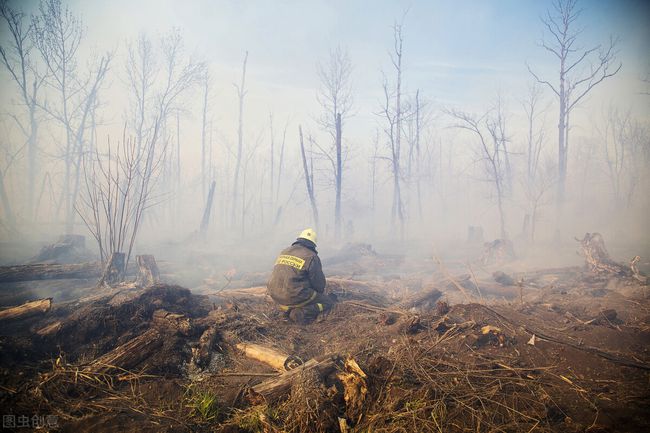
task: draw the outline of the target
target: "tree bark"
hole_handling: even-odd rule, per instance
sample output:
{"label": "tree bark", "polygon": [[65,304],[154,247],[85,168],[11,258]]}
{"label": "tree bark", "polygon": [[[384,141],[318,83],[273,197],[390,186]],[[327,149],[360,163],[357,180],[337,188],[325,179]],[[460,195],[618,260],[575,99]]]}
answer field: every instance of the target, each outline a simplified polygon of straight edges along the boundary
{"label": "tree bark", "polygon": [[203,216],[199,230],[201,234],[205,234],[209,226],[211,211],[212,206],[214,197],[214,193],[216,185],[216,181],[212,181],[206,203],[206,206],[204,210]]}
{"label": "tree bark", "polygon": [[307,191],[312,209],[315,227],[316,226],[317,231],[319,227],[319,218],[317,206],[315,198],[313,182],[313,173],[310,173],[309,168],[307,162],[305,150],[304,145],[303,134],[301,126],[299,126],[299,131],[301,151],[301,155],[302,159],[305,178]]}
{"label": "tree bark", "polygon": [[256,401],[262,399],[271,402],[279,400],[290,391],[294,378],[306,370],[312,370],[322,377],[326,376],[335,370],[339,360],[337,355],[326,355],[321,357],[309,360],[304,364],[277,377],[263,382],[251,388],[251,400]]}
{"label": "tree bark", "polygon": [[47,298],[28,302],[18,306],[8,308],[0,311],[0,321],[21,319],[47,313],[51,308],[52,298]]}
{"label": "tree bark", "polygon": [[85,368],[85,371],[100,373],[107,373],[122,369],[129,370],[135,367],[156,353],[157,350],[163,345],[164,335],[155,328],[151,328],[139,336],[132,339],[126,343],[117,347],[98,358]]}
{"label": "tree bark", "polygon": [[336,190],[335,213],[335,235],[337,239],[341,237],[341,202],[342,180],[342,125],[341,114],[337,112],[336,119],[336,140],[335,144],[336,148],[336,170],[335,177],[336,175],[335,184]]}
{"label": "tree bark", "polygon": [[153,255],[139,255],[135,257],[138,267],[138,275],[136,281],[136,285],[144,287],[150,286],[160,281],[160,273],[157,264]]}
{"label": "tree bark", "polygon": [[102,268],[100,262],[91,262],[87,263],[63,265],[53,264],[37,264],[10,266],[6,266],[0,267],[0,282],[12,282],[42,280],[53,279],[78,279],[99,277],[102,273]]}
{"label": "tree bark", "polygon": [[246,51],[243,63],[241,84],[238,88],[239,108],[238,135],[237,157],[236,161],[233,185],[233,199],[231,204],[232,208],[232,222],[234,226],[237,206],[238,186],[240,173],[243,148],[243,117],[245,90],[246,64],[247,65],[248,52]]}
{"label": "tree bark", "polygon": [[210,362],[211,354],[213,347],[218,336],[218,330],[215,324],[205,330],[200,337],[198,346],[192,349],[194,362],[200,367],[204,368],[208,366]]}
{"label": "tree bark", "polygon": [[264,363],[279,371],[286,371],[291,369],[293,358],[295,358],[276,350],[253,343],[240,343],[235,346],[247,356],[247,357]]}
{"label": "tree bark", "polygon": [[124,281],[126,268],[126,255],[121,252],[113,252],[105,269],[101,279],[100,284],[106,284],[111,285],[119,283]]}

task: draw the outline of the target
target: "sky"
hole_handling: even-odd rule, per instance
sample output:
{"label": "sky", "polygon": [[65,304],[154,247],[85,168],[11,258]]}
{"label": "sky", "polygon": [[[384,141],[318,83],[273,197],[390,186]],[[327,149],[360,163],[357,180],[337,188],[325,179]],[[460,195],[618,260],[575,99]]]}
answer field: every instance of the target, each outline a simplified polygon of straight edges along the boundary
{"label": "sky", "polygon": [[[249,52],[250,84],[275,94],[290,91],[296,95],[312,96],[318,84],[314,65],[325,58],[329,49],[338,45],[348,48],[355,69],[354,78],[357,100],[361,106],[375,104],[382,71],[390,72],[387,52],[392,42],[391,26],[398,20],[404,23],[405,83],[409,89],[422,88],[426,95],[443,103],[475,104],[496,90],[519,92],[530,78],[525,67],[526,61],[538,70],[553,72],[556,68],[547,52],[536,45],[542,40],[542,26],[539,19],[550,5],[551,1],[515,0],[414,1],[324,0],[263,0],[253,1],[231,0],[191,0],[187,1],[143,0],[84,1],[70,0],[71,10],[82,14],[92,47],[112,49],[143,31],[151,35],[163,33],[172,27],[178,27],[185,37],[189,49],[214,64],[217,69],[232,73],[231,81],[235,80],[245,51]],[[620,37],[620,58],[625,62],[621,77],[632,80],[650,69],[650,2],[639,0],[582,0],[581,24],[584,28],[584,45],[590,47],[606,41],[611,34]],[[30,11],[39,3],[34,0],[13,1]],[[270,107],[274,101],[265,101]]]}
{"label": "sky", "polygon": [[[87,49],[97,51],[112,49],[119,53],[126,42],[142,32],[154,37],[176,26],[185,37],[188,50],[211,63],[216,78],[217,96],[224,105],[234,104],[236,96],[231,83],[238,81],[244,52],[249,51],[250,108],[261,112],[276,111],[297,118],[317,115],[317,106],[313,103],[318,81],[315,64],[326,59],[328,51],[338,45],[348,49],[354,69],[353,79],[358,120],[368,126],[374,121],[381,94],[382,70],[391,78],[388,51],[392,44],[392,24],[402,21],[404,28],[405,87],[412,92],[419,88],[424,96],[440,105],[460,105],[478,110],[489,102],[497,91],[518,97],[523,94],[531,78],[526,69],[526,62],[542,74],[555,78],[556,62],[538,45],[544,36],[540,18],[551,5],[550,1],[517,0],[411,1],[327,0],[190,0],[181,2],[162,0],[123,0],[101,1],[69,0],[68,4],[75,13],[80,13],[87,28]],[[584,29],[582,40],[585,48],[605,43],[611,34],[619,38],[619,58],[625,66],[601,97],[624,99],[647,115],[650,111],[647,100],[637,98],[641,77],[650,70],[650,2],[639,0],[584,0],[578,4],[584,9],[580,22]],[[38,6],[37,0],[20,0],[12,2],[30,12]]]}
{"label": "sky", "polygon": [[[243,55],[248,50],[247,87],[245,122],[247,139],[251,140],[268,130],[269,113],[273,113],[279,130],[287,119],[291,122],[291,138],[295,143],[297,124],[318,135],[316,122],[320,109],[316,97],[318,86],[317,63],[326,61],[329,51],[339,45],[348,50],[353,67],[352,79],[354,98],[353,116],[346,123],[345,140],[365,158],[380,119],[383,74],[394,81],[389,55],[393,42],[392,26],[397,22],[403,23],[404,49],[404,90],[411,95],[418,89],[431,109],[439,113],[444,107],[455,107],[472,112],[484,112],[501,92],[511,116],[510,130],[523,129],[523,113],[520,104],[532,79],[525,64],[553,83],[557,80],[558,62],[539,45],[545,36],[540,19],[552,5],[551,0],[413,0],[409,1],[367,0],[110,0],[64,0],[74,14],[80,14],[87,29],[83,49],[86,59],[110,50],[115,52],[110,77],[101,97],[106,106],[103,122],[106,128],[121,131],[125,105],[124,61],[126,44],[143,32],[153,39],[176,27],[181,31],[188,52],[197,59],[208,61],[213,81],[210,113],[219,140],[230,146],[237,140],[237,96],[233,84],[240,80]],[[617,58],[624,65],[618,74],[598,87],[572,116],[576,135],[590,133],[595,118],[611,102],[645,120],[650,119],[650,97],[642,93],[649,87],[640,80],[650,74],[650,0],[580,0],[581,47],[588,48],[607,43],[611,36],[619,38]],[[188,101],[189,111],[184,116],[183,138],[194,143],[200,142],[199,94],[195,93]],[[0,102],[8,108],[15,91],[3,69],[0,73]],[[37,9],[39,0],[12,0],[11,4],[29,13]],[[184,150],[188,166],[198,165],[198,146],[187,146]],[[440,115],[435,128],[444,131],[449,120]],[[551,131],[556,125],[550,114],[546,125]],[[545,92],[546,101],[553,107],[551,93]],[[6,38],[6,30],[0,27],[0,37]]]}

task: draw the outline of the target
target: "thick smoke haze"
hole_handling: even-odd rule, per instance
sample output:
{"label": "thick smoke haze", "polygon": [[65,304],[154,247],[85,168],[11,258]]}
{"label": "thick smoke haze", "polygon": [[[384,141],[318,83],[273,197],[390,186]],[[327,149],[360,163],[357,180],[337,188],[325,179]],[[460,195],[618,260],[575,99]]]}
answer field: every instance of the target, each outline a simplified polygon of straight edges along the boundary
{"label": "thick smoke haze", "polygon": [[[249,257],[250,266],[268,267],[276,248],[289,242],[304,227],[315,226],[325,252],[349,242],[364,242],[383,249],[452,253],[454,244],[466,241],[469,226],[482,226],[485,241],[508,237],[522,253],[555,242],[570,244],[587,232],[600,232],[621,255],[649,253],[647,225],[650,209],[650,9],[645,1],[580,1],[574,6],[576,39],[569,52],[566,87],[571,109],[566,121],[566,177],[563,181],[558,154],[560,63],[552,48],[556,1],[380,1],[105,1],[2,1],[5,16],[12,14],[24,36],[26,89],[20,89],[21,70],[10,23],[3,18],[0,30],[4,61],[0,69],[1,205],[0,236],[3,262],[17,261],[20,253],[8,245],[43,243],[67,232],[86,235],[88,246],[100,250],[93,240],[94,212],[107,202],[103,194],[132,146],[137,176],[150,175],[147,181],[133,179],[133,189],[146,188],[146,201],[132,215],[124,237],[133,250],[171,257],[179,245],[191,242],[198,248],[226,253],[222,257]],[[48,39],[48,6],[59,12],[73,39],[64,85],[54,39]],[[340,166],[336,150],[336,113],[340,114]],[[210,216],[203,219],[212,181],[215,186]],[[340,188],[340,216],[337,220],[337,184]],[[126,188],[123,175],[114,188]]]}

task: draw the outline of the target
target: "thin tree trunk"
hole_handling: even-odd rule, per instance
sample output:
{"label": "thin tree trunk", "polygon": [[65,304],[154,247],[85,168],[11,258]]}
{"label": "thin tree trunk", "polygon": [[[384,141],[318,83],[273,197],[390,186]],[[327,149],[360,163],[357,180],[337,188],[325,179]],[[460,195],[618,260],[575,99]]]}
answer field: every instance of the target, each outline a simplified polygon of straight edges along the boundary
{"label": "thin tree trunk", "polygon": [[505,220],[503,206],[503,197],[502,186],[499,180],[496,181],[497,197],[499,214],[500,224],[500,229],[501,239],[507,239],[507,235],[505,227]]}
{"label": "thin tree trunk", "polygon": [[28,140],[28,147],[27,151],[28,155],[28,204],[27,209],[28,219],[32,220],[35,215],[34,208],[35,186],[38,168],[37,165],[37,157],[38,151],[37,136],[38,124],[35,117],[35,104],[33,101],[29,106],[30,130],[30,134]]}
{"label": "thin tree trunk", "polygon": [[276,186],[276,202],[279,202],[279,198],[281,182],[282,178],[282,171],[284,159],[284,154],[286,139],[286,135],[288,124],[286,124],[283,133],[283,137],[281,146],[279,159],[278,166],[278,176]]}
{"label": "thin tree trunk", "polygon": [[243,147],[243,117],[245,90],[245,81],[248,52],[246,51],[243,63],[241,84],[238,88],[239,106],[238,137],[237,157],[236,161],[233,186],[232,213],[232,224],[235,224],[235,217],[237,206],[236,207],[237,201],[241,163]]}
{"label": "thin tree trunk", "polygon": [[305,177],[307,192],[309,197],[313,215],[315,225],[317,230],[319,229],[319,220],[318,211],[315,198],[313,187],[313,173],[310,174],[309,168],[307,162],[305,150],[304,145],[303,134],[301,126],[299,126],[299,133],[300,139],[301,153]]}
{"label": "thin tree trunk", "polygon": [[342,135],[341,114],[337,112],[336,121],[336,143],[335,141],[336,149],[336,180],[335,184],[336,190],[335,215],[335,236],[338,240],[341,235],[341,201],[342,179]]}
{"label": "thin tree trunk", "polygon": [[15,216],[12,209],[8,196],[6,192],[4,181],[4,177],[5,173],[0,172],[0,201],[2,205],[9,229],[16,230],[16,223]]}
{"label": "thin tree trunk", "polygon": [[420,142],[420,138],[421,120],[420,115],[421,111],[420,107],[419,88],[416,92],[416,115],[415,119],[416,125],[415,139],[416,155],[416,189],[417,193],[418,209],[420,220],[423,218],[422,209],[421,191],[420,184],[420,167],[421,161]]}
{"label": "thin tree trunk", "polygon": [[269,178],[270,182],[269,189],[270,187],[269,204],[270,214],[272,214],[274,209],[274,196],[275,192],[274,187],[274,151],[275,153],[274,146],[273,114],[271,113],[269,114],[270,122],[271,147],[270,152],[270,173]]}
{"label": "thin tree trunk", "polygon": [[205,198],[206,196],[206,125],[209,83],[208,79],[206,76],[204,87],[202,119],[201,144],[201,179],[202,197]]}

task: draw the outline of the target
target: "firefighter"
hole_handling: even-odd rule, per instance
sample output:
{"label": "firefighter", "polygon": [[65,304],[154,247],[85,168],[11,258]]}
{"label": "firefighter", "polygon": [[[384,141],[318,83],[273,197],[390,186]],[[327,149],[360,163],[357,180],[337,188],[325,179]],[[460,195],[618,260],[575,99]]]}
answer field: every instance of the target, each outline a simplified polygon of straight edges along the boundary
{"label": "firefighter", "polygon": [[323,273],[320,259],[316,250],[317,235],[313,229],[309,228],[302,231],[295,242],[289,247],[283,250],[277,258],[267,287],[270,295],[289,320],[299,324],[307,324],[312,322],[320,315],[330,311],[335,302],[334,296],[325,294],[326,279]]}

